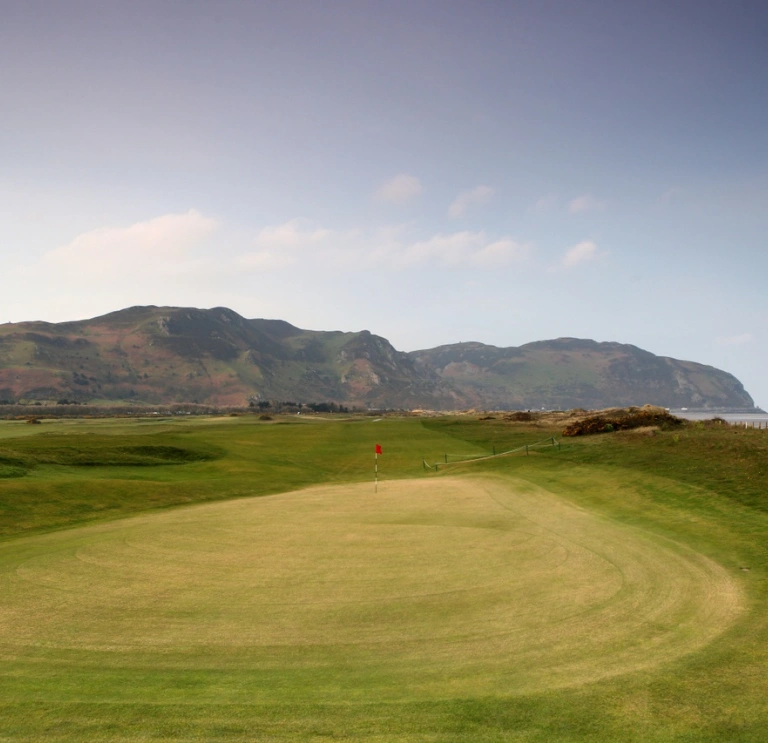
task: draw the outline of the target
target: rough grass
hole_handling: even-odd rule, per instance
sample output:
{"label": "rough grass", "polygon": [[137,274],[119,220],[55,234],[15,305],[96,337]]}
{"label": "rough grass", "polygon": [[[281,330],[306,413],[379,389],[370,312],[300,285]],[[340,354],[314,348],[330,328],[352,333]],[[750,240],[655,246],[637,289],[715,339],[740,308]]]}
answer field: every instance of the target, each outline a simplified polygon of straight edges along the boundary
{"label": "rough grass", "polygon": [[[25,477],[0,481],[7,536],[0,544],[0,720],[0,741],[360,740],[395,741],[763,741],[768,720],[768,566],[765,459],[768,433],[692,427],[651,437],[605,435],[575,440],[532,455],[498,458],[452,468],[450,477],[421,471],[421,458],[508,449],[531,440],[531,428],[500,421],[436,420],[258,423],[249,418],[154,424],[47,424],[29,429],[105,438],[158,435],[157,446],[217,447],[218,458],[181,464],[93,466],[38,464]],[[373,443],[381,443],[379,494],[372,493]],[[34,497],[17,504],[20,484],[33,489]],[[91,522],[84,527],[50,532],[51,527]],[[231,498],[297,490],[270,498]],[[206,504],[168,510],[167,506],[198,501]]]}

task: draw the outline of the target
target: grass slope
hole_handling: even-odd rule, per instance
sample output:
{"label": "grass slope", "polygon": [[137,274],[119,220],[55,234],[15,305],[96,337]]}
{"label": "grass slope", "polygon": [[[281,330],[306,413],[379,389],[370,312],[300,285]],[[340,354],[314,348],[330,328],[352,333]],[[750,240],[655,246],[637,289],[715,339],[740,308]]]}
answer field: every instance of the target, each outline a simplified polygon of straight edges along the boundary
{"label": "grass slope", "polygon": [[[768,724],[766,535],[766,433],[698,428],[651,437],[621,434],[574,440],[546,451],[423,472],[420,459],[500,450],[544,437],[540,430],[493,421],[453,420],[314,421],[262,424],[249,419],[154,422],[68,422],[31,427],[0,425],[0,446],[22,458],[25,475],[0,481],[0,515],[6,536],[0,540],[0,741],[364,740],[386,741],[762,741]],[[384,444],[379,495],[372,492],[372,443]],[[156,462],[162,449],[190,452],[187,464]],[[84,450],[109,457],[84,466]],[[151,453],[151,463],[133,461],[136,449]],[[235,498],[298,491],[272,498]],[[128,460],[114,462],[115,453],[128,450]],[[183,510],[170,505],[209,501]],[[23,502],[21,485],[35,494]]]}

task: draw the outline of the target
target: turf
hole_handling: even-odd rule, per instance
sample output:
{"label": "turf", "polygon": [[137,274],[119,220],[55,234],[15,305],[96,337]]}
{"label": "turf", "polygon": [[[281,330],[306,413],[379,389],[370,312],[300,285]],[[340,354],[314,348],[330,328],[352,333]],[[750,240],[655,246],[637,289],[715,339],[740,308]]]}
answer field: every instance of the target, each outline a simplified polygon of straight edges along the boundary
{"label": "turf", "polygon": [[[575,685],[664,663],[708,643],[740,616],[739,585],[717,564],[680,546],[577,510],[542,490],[493,480],[453,479],[392,482],[374,498],[368,485],[315,487],[277,498],[239,500],[136,518],[6,544],[0,555],[0,623],[7,638],[6,663],[19,669],[18,691],[5,690],[12,699],[71,701],[74,662],[89,683],[98,678],[94,701],[109,701],[123,694],[126,674],[151,663],[155,670],[153,681],[130,689],[131,699],[147,703],[181,675],[227,674],[224,686],[208,683],[183,691],[189,702],[286,702],[298,696],[308,701],[433,699],[518,693]],[[67,684],[55,677],[44,682],[20,669],[38,658],[42,647],[50,667],[65,664]]]}
{"label": "turf", "polygon": [[[542,431],[493,421],[372,419],[262,423],[246,418],[144,423],[70,422],[0,429],[0,443],[23,463],[24,475],[0,481],[1,516],[6,535],[0,542],[0,741],[364,740],[371,741],[764,741],[768,710],[764,669],[768,660],[765,484],[759,464],[768,436],[702,428],[652,437],[611,435],[570,442],[533,453],[423,471],[420,458],[488,453],[542,438]],[[383,443],[378,494],[372,488],[373,443]]]}

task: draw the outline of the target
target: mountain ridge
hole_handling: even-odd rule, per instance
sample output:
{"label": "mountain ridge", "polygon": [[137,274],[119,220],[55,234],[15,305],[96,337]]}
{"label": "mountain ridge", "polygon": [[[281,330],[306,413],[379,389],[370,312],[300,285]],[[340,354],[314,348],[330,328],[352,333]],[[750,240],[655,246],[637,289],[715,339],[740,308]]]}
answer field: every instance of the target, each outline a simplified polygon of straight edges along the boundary
{"label": "mountain ridge", "polygon": [[710,366],[656,355],[630,344],[565,337],[504,348],[472,341],[409,352],[398,351],[387,339],[367,331],[314,331],[301,329],[283,320],[248,319],[225,307],[206,309],[147,305],[130,307],[88,319],[58,323],[34,321],[0,325],[0,400],[23,402],[70,400],[150,403],[189,402],[239,406],[258,400],[330,401],[362,407],[454,409],[461,406],[494,409],[602,407],[651,403],[667,407],[752,408],[755,403],[735,376]]}

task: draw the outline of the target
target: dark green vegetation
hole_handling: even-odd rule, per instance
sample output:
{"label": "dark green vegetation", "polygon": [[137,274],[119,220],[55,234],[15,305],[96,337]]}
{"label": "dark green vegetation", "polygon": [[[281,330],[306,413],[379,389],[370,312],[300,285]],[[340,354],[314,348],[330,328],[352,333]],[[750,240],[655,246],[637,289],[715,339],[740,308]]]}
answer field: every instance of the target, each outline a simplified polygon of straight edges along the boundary
{"label": "dark green vegetation", "polygon": [[[575,686],[514,693],[446,693],[438,698],[412,689],[410,698],[395,700],[351,693],[357,682],[344,679],[333,702],[314,699],[294,668],[252,668],[232,660],[224,670],[207,659],[174,666],[149,653],[126,669],[109,665],[114,648],[83,656],[74,637],[69,655],[42,643],[23,658],[15,656],[18,639],[0,630],[0,741],[205,741],[302,740],[434,741],[643,741],[765,741],[768,713],[768,432],[699,423],[654,434],[632,431],[562,440],[560,448],[445,467],[437,474],[423,472],[420,459],[508,450],[559,432],[530,424],[460,418],[325,421],[284,418],[267,423],[246,417],[158,422],[70,421],[31,426],[20,423],[0,423],[0,460],[13,476],[0,481],[0,566],[19,563],[20,579],[49,559],[44,540],[70,538],[67,532],[44,533],[61,527],[103,523],[108,531],[117,518],[132,514],[192,514],[194,509],[168,509],[175,506],[290,491],[315,484],[370,481],[374,443],[382,443],[380,500],[395,478],[419,478],[427,484],[448,475],[487,476],[534,495],[538,487],[608,524],[683,550],[688,548],[720,564],[745,596],[742,614],[709,644],[661,664]],[[92,537],[78,528],[70,536],[84,550],[72,565],[85,571]],[[650,621],[642,629],[650,635],[667,629]],[[365,689],[378,679],[360,676],[358,688]],[[714,608],[725,598],[715,593],[708,597]],[[318,665],[316,685],[329,683]],[[435,616],[435,633],[448,617]],[[30,622],[42,622],[29,604]],[[522,607],[537,595],[519,596]]]}
{"label": "dark green vegetation", "polygon": [[708,366],[657,356],[630,345],[567,338],[526,344],[518,348],[502,348],[476,343],[463,343],[408,353],[398,352],[386,339],[368,332],[306,331],[279,320],[247,319],[224,307],[207,310],[166,307],[134,307],[89,320],[64,323],[27,322],[0,326],[0,402],[96,402],[191,403],[244,406],[248,401],[290,400],[304,403],[330,401],[350,407],[452,410],[471,407],[486,409],[602,407],[648,403],[670,407],[723,408],[753,408],[753,400],[734,376]]}

